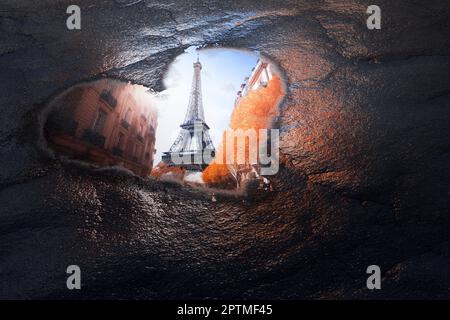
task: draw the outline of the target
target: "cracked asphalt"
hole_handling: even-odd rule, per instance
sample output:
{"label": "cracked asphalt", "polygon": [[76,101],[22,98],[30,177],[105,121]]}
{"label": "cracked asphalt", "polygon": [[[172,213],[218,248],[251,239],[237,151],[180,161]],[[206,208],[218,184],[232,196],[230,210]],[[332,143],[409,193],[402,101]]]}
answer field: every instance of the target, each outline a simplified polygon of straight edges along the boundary
{"label": "cracked asphalt", "polygon": [[[384,298],[450,298],[450,231],[450,7],[446,1],[377,1],[382,10],[382,30],[368,31],[365,20],[368,0],[281,1],[152,1],[148,0],[82,1],[82,30],[70,31],[65,27],[66,9],[73,0],[43,1],[7,0],[0,5],[0,81],[0,298],[39,298],[137,298],[148,299],[205,298],[361,299]],[[279,111],[281,166],[272,194],[244,198],[220,197],[216,203],[202,192],[170,184],[146,181],[111,170],[96,170],[79,164],[62,162],[46,152],[42,132],[45,105],[60,92],[76,83],[107,77],[143,84],[156,91],[163,90],[162,78],[171,61],[191,45],[235,47],[261,51],[278,63],[288,82],[288,93]],[[366,290],[366,267],[375,263],[383,270],[382,290],[374,292]],[[66,266],[77,263],[82,269],[82,291],[66,290]]]}

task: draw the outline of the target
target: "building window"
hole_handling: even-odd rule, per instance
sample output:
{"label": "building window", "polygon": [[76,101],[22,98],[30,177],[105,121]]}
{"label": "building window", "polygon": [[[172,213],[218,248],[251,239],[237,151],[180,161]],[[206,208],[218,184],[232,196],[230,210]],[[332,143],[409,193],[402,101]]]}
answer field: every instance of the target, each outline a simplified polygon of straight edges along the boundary
{"label": "building window", "polygon": [[131,123],[131,119],[132,113],[131,109],[128,109],[125,115],[124,120],[128,122],[129,123]]}
{"label": "building window", "polygon": [[100,134],[103,132],[104,125],[108,114],[104,110],[100,109],[99,110],[97,116],[92,128],[93,131]]}
{"label": "building window", "polygon": [[117,148],[118,148],[123,150],[124,141],[125,139],[125,135],[121,132],[120,131],[118,135],[117,146],[116,144]]}

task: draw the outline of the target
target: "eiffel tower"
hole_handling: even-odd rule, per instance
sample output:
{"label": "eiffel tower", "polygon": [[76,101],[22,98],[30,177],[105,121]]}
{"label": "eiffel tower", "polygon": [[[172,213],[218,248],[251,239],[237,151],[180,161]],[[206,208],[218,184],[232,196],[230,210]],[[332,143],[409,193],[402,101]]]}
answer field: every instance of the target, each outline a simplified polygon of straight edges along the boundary
{"label": "eiffel tower", "polygon": [[183,123],[180,125],[181,129],[179,134],[169,150],[163,153],[162,160],[166,165],[181,167],[191,171],[203,171],[215,155],[215,149],[209,134],[209,126],[205,123],[201,89],[201,72],[202,66],[197,56],[197,61],[193,64],[194,72],[188,107]]}

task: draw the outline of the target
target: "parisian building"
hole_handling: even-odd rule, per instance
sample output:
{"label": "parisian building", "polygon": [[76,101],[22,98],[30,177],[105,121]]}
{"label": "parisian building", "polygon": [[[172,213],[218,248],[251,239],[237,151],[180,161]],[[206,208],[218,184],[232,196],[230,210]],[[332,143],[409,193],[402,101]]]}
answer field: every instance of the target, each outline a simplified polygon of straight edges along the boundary
{"label": "parisian building", "polygon": [[155,132],[157,124],[157,116],[155,107],[147,102],[136,99],[134,94],[135,86],[104,79],[88,85],[76,87],[59,99],[48,119],[45,128],[45,133],[52,149],[70,157],[70,158],[89,162],[102,166],[120,166],[128,169],[137,175],[144,177],[149,175],[152,168],[155,149]]}
{"label": "parisian building", "polygon": [[[247,96],[249,92],[259,89],[263,87],[267,87],[268,83],[272,79],[275,72],[273,65],[264,59],[263,58],[259,58],[255,67],[253,68],[250,76],[244,79],[245,82],[241,84],[241,90],[237,92],[237,96],[235,102],[235,109],[243,97]],[[237,189],[241,188],[243,184],[249,181],[255,180],[259,183],[261,188],[269,188],[270,181],[267,178],[260,175],[260,165],[254,165],[244,164],[238,165],[232,164],[228,164],[228,170],[237,182]]]}

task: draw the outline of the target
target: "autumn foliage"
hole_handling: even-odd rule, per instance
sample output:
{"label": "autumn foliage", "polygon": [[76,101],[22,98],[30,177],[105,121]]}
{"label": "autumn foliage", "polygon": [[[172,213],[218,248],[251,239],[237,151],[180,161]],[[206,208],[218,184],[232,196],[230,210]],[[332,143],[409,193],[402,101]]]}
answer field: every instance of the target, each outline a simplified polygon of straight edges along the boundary
{"label": "autumn foliage", "polygon": [[183,178],[185,173],[185,169],[179,167],[173,166],[169,166],[165,163],[164,162],[160,162],[151,172],[151,176],[157,179],[160,179],[163,175],[172,174],[172,177],[181,181]]}
{"label": "autumn foliage", "polygon": [[[250,90],[248,94],[239,101],[232,113],[229,128],[235,130],[240,129],[244,130],[251,129],[257,130],[270,128],[273,119],[277,114],[277,106],[280,100],[284,96],[284,91],[280,77],[275,74],[265,87],[260,88],[257,90]],[[226,164],[219,164],[214,161],[203,171],[203,181],[210,186],[217,186],[221,187],[235,185],[233,178]],[[224,149],[225,141],[225,132],[221,144],[217,150],[216,155],[216,159],[224,159],[221,163],[225,163],[225,154]],[[246,158],[249,156],[246,153]]]}

